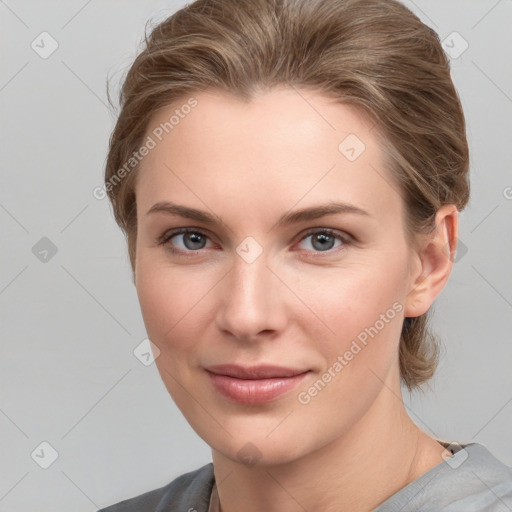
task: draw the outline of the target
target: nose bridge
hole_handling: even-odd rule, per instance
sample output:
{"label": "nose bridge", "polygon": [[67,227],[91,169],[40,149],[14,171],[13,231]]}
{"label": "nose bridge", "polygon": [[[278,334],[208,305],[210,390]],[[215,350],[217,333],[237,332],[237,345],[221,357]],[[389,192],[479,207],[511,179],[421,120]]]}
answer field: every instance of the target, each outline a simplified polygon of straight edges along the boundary
{"label": "nose bridge", "polygon": [[[275,277],[270,269],[267,255],[262,251],[257,257],[246,258],[243,251],[240,256],[238,249],[234,256],[233,266],[227,277],[223,292],[224,298],[218,320],[222,329],[229,331],[237,337],[241,338],[250,339],[262,331],[278,329],[279,307],[279,287]],[[243,243],[238,247],[243,249]]]}

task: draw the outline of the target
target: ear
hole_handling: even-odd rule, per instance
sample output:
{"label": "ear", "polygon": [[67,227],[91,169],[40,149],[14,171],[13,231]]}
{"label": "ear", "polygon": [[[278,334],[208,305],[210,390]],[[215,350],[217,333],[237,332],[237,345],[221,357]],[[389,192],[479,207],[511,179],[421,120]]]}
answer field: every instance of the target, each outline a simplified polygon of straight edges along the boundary
{"label": "ear", "polygon": [[411,265],[410,283],[405,305],[405,317],[416,317],[422,315],[428,310],[447,282],[451,272],[456,251],[458,236],[458,212],[455,205],[443,205],[436,214],[436,227],[433,234],[421,239],[420,247],[414,250],[414,256],[415,264]]}

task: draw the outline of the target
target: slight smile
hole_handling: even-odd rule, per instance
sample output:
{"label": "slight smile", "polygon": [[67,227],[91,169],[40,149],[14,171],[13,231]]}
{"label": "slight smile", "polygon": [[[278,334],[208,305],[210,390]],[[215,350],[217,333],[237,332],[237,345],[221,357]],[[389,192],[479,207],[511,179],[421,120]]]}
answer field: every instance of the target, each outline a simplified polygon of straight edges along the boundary
{"label": "slight smile", "polygon": [[227,399],[238,403],[254,405],[269,402],[294,389],[311,370],[287,368],[283,367],[262,365],[258,366],[244,366],[229,364],[206,367],[205,369],[210,378],[213,385],[217,391]]}

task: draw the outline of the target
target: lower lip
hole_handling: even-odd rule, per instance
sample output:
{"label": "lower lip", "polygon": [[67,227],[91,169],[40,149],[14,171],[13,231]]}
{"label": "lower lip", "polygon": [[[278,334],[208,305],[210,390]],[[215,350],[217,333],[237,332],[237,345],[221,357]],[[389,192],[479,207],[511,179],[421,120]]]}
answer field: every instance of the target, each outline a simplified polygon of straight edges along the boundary
{"label": "lower lip", "polygon": [[304,378],[309,372],[290,377],[284,377],[260,379],[240,379],[224,375],[215,374],[207,371],[214,387],[218,390],[220,394],[232,401],[239,403],[252,405],[265,403],[273,400],[294,389]]}

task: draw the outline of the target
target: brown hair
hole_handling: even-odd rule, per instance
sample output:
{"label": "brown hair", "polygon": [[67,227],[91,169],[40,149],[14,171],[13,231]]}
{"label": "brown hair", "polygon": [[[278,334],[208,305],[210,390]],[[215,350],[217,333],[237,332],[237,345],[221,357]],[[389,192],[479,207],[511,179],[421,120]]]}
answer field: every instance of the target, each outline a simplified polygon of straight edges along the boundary
{"label": "brown hair", "polygon": [[[455,204],[460,212],[469,200],[468,166],[469,160],[463,110],[450,76],[449,64],[436,33],[422,22],[405,6],[393,0],[196,0],[154,27],[127,74],[120,92],[120,112],[111,137],[105,172],[105,184],[116,221],[127,236],[129,257],[134,270],[137,229],[135,188],[137,165],[127,170],[126,163],[143,143],[150,117],[158,110],[190,95],[208,89],[222,89],[248,102],[257,91],[279,85],[314,89],[354,106],[374,119],[385,142],[389,168],[398,184],[406,206],[406,230],[413,243],[417,234],[433,232],[436,211],[444,204]],[[438,342],[428,327],[428,312],[416,318],[406,318],[402,330],[399,354],[400,376],[410,391],[434,374],[439,356]]]}

